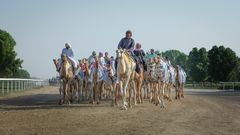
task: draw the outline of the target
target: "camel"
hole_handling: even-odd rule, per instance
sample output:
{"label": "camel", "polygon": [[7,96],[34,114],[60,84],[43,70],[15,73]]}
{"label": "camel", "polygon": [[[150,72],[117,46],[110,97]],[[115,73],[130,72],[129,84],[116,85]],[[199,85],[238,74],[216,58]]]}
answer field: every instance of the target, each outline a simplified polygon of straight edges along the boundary
{"label": "camel", "polygon": [[129,101],[128,106],[131,107],[131,97],[132,89],[130,88],[133,88],[134,100],[134,104],[136,104],[136,88],[134,79],[135,77],[135,71],[136,65],[134,61],[130,56],[127,51],[122,49],[118,49],[116,52],[118,65],[117,68],[117,78],[119,82],[120,89],[122,98],[122,103],[121,110],[127,110],[126,95],[126,91],[128,87],[129,84],[133,86],[131,87],[129,87]]}
{"label": "camel", "polygon": [[156,75],[156,62],[155,58],[150,58],[152,59],[148,59],[147,64],[147,71],[145,79],[147,84],[148,90],[150,93],[149,101],[154,104],[157,105],[158,105],[159,101],[158,100],[158,89],[159,89],[158,85],[159,87],[158,83],[158,79]]}
{"label": "camel", "polygon": [[93,58],[95,59],[95,61],[94,65],[95,63],[95,65],[91,72],[93,72],[92,76],[91,76],[92,78],[90,96],[91,94],[91,99],[90,103],[94,104],[95,102],[96,100],[98,105],[100,103],[100,99],[99,99],[101,95],[100,96],[100,92],[101,90],[103,85],[103,81],[101,79],[100,81],[99,74],[99,61],[97,56]]}
{"label": "camel", "polygon": [[[61,79],[63,84],[63,96],[61,99],[61,92],[60,90],[60,95],[59,104],[62,104],[66,102],[64,101],[67,101],[69,105],[72,101],[73,102],[74,97],[78,91],[77,90],[78,84],[77,86],[77,81],[75,79],[71,63],[68,60],[66,56],[67,55],[61,55],[62,62],[61,67],[59,73]],[[55,58],[54,60],[53,60],[56,67],[58,62]],[[77,97],[79,101],[79,97],[77,95]]]}
{"label": "camel", "polygon": [[175,99],[185,98],[184,97],[183,92],[185,81],[186,83],[186,74],[184,70],[178,65],[176,67],[176,83],[175,81],[176,85],[176,94]]}
{"label": "camel", "polygon": [[81,70],[83,74],[82,83],[82,93],[81,91],[82,95],[81,93],[82,97],[80,97],[84,100],[87,100],[89,96],[88,97],[89,93],[88,94],[90,85],[88,82],[88,81],[90,74],[88,63],[87,59],[85,58],[81,60],[77,60],[79,61],[79,65]]}
{"label": "camel", "polygon": [[167,89],[168,95],[167,99],[171,102],[172,100],[172,90],[175,86],[175,82],[176,78],[175,80],[176,74],[174,67],[171,65],[170,64],[168,72],[169,74],[169,80]]}
{"label": "camel", "polygon": [[183,89],[184,89],[184,85],[186,81],[186,74],[184,70],[179,66],[177,66],[177,71],[179,75],[178,76],[179,85],[178,88],[178,99],[179,99],[181,98],[179,97],[184,98]]}
{"label": "camel", "polygon": [[158,90],[156,97],[157,95],[157,100],[160,104],[161,109],[162,108],[165,108],[164,98],[164,94],[166,87],[166,83],[167,79],[166,72],[167,72],[166,70],[166,66],[163,60],[159,55],[155,60],[156,64],[156,73],[155,73],[157,80],[157,92]]}
{"label": "camel", "polygon": [[137,74],[135,77],[136,91],[137,103],[143,103],[142,93],[142,89],[144,78],[144,74],[143,67],[144,66],[140,65],[140,72],[135,74]]}

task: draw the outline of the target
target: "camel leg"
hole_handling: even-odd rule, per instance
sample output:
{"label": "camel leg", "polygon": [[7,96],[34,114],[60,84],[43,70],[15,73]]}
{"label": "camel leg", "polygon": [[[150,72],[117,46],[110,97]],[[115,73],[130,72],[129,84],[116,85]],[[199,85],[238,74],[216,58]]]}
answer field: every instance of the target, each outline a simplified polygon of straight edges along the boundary
{"label": "camel leg", "polygon": [[181,97],[184,98],[183,92],[184,84],[182,84],[181,89]]}
{"label": "camel leg", "polygon": [[157,83],[155,84],[154,93],[154,103],[156,106],[160,103],[159,100],[159,94],[158,94],[160,89],[159,88],[159,83]]}
{"label": "camel leg", "polygon": [[67,96],[67,84],[65,82],[63,85],[63,105],[66,100]]}
{"label": "camel leg", "polygon": [[115,89],[114,85],[115,84],[111,85],[110,89],[111,87],[111,92],[110,90],[111,94],[111,99],[112,101],[111,106],[114,106],[115,102],[114,104],[114,99],[116,99],[115,94]]}
{"label": "camel leg", "polygon": [[88,88],[89,86],[87,81],[86,80],[84,86],[84,90],[85,94],[84,92],[85,96],[84,98],[86,101],[89,97],[88,93],[89,95],[88,90]]}
{"label": "camel leg", "polygon": [[78,95],[77,98],[78,96],[78,102],[79,104],[82,99],[81,97],[82,95],[82,84],[81,79],[78,83],[78,89],[77,87],[78,93],[77,91]]}
{"label": "camel leg", "polygon": [[122,98],[122,105],[121,109],[123,110],[127,110],[126,106],[125,105],[125,100],[126,96],[125,98],[125,92],[123,86],[123,82],[121,81],[119,81],[119,84]]}
{"label": "camel leg", "polygon": [[62,86],[60,86],[59,91],[59,105],[63,104],[62,103]]}
{"label": "camel leg", "polygon": [[163,82],[162,87],[163,88],[159,91],[161,91],[160,95],[161,105],[160,107],[163,108],[165,108],[164,97],[163,98],[164,94],[165,84]]}
{"label": "camel leg", "polygon": [[149,86],[150,96],[149,101],[152,102],[153,96],[153,83],[150,83]]}
{"label": "camel leg", "polygon": [[176,85],[175,90],[175,99],[178,99],[178,87]]}
{"label": "camel leg", "polygon": [[132,87],[128,88],[129,93],[129,97],[128,100],[129,100],[128,104],[129,108],[132,108],[131,103],[132,93],[131,88]]}
{"label": "camel leg", "polygon": [[133,93],[134,105],[138,104],[137,103],[137,94],[136,85],[134,81],[131,82],[131,83],[133,87]]}
{"label": "camel leg", "polygon": [[88,87],[90,87],[90,91],[89,95],[90,99],[90,103],[94,104],[94,86],[93,85],[95,84],[92,84]]}
{"label": "camel leg", "polygon": [[142,88],[141,86],[140,89],[140,100],[141,100],[140,102],[142,105],[143,101]]}
{"label": "camel leg", "polygon": [[172,85],[170,85],[169,90],[169,100],[171,103],[172,99]]}
{"label": "camel leg", "polygon": [[101,82],[97,82],[96,91],[96,95],[95,96],[97,99],[96,98],[97,104],[100,104],[101,95],[102,87],[102,83]]}
{"label": "camel leg", "polygon": [[160,95],[161,97],[161,93],[160,90],[161,92],[161,87],[160,83],[157,83],[155,95],[155,99],[156,97],[155,102],[156,106],[159,104],[161,104]]}
{"label": "camel leg", "polygon": [[115,105],[118,105],[117,102],[119,91],[119,90],[116,83],[115,85],[114,83],[114,87],[113,87],[115,91]]}

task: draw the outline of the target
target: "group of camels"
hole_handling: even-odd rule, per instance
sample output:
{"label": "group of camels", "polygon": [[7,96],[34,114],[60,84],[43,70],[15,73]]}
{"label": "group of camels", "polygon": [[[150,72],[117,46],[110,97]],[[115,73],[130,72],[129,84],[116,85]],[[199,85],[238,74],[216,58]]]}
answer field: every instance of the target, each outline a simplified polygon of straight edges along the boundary
{"label": "group of camels", "polygon": [[[116,70],[116,76],[114,76],[113,69],[111,65],[106,66],[105,70],[100,70],[101,68],[98,56],[94,57],[95,63],[94,69],[89,69],[88,61],[86,58],[79,60],[78,69],[74,69],[71,64],[66,55],[61,55],[62,62],[59,74],[61,80],[60,89],[59,88],[60,94],[59,104],[70,103],[74,102],[76,100],[78,103],[83,100],[89,100],[89,102],[93,104],[95,103],[99,104],[102,98],[110,99],[113,106],[118,104],[118,100],[121,99],[120,109],[125,110],[139,103],[143,103],[143,98],[148,98],[150,102],[156,105],[160,105],[161,109],[165,107],[164,99],[172,101],[172,90],[175,89],[176,93],[175,99],[183,98],[183,92],[184,84],[186,80],[186,74],[183,69],[179,66],[173,66],[160,56],[146,60],[147,67],[147,71],[143,71],[143,66],[141,66],[139,74],[135,71],[136,67],[136,64],[127,51],[119,48],[116,52],[116,59],[118,63]],[[79,73],[77,77],[74,74],[74,70],[75,70]],[[58,61],[54,59],[55,67]],[[92,79],[90,82],[89,78],[92,74]]]}

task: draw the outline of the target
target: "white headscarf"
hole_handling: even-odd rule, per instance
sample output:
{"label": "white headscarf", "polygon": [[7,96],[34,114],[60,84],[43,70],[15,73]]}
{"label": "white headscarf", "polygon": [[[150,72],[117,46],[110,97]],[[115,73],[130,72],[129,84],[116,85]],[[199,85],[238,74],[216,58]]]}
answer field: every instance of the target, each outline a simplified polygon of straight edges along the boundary
{"label": "white headscarf", "polygon": [[71,45],[69,43],[65,43],[65,47],[67,47],[71,48]]}

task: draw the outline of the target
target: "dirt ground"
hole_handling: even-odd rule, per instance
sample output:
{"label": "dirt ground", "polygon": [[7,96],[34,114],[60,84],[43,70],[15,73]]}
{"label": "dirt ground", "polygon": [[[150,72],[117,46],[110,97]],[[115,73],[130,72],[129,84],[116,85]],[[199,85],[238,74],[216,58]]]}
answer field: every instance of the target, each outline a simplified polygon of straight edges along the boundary
{"label": "dirt ground", "polygon": [[110,101],[104,101],[99,105],[93,105],[85,103],[70,105],[65,105],[61,106],[57,105],[58,93],[57,87],[46,87],[39,89],[31,90],[21,93],[15,93],[4,97],[0,97],[0,135],[29,135],[27,134],[36,135],[50,135],[87,134],[94,135],[129,134],[148,135],[157,134],[170,135],[174,134],[181,135],[181,134],[188,135],[202,134],[203,135],[223,135],[221,134],[229,135],[233,134],[240,135],[240,92],[220,92],[216,90],[195,90],[187,89],[185,92],[185,98],[181,100],[173,100],[173,102],[166,102],[166,108],[162,109],[158,106],[151,105],[146,99],[142,105],[137,105],[126,111],[119,110],[119,107],[110,107]]}

